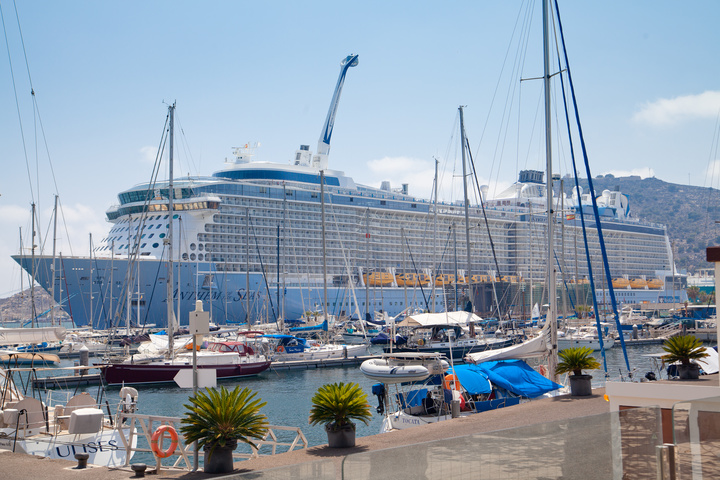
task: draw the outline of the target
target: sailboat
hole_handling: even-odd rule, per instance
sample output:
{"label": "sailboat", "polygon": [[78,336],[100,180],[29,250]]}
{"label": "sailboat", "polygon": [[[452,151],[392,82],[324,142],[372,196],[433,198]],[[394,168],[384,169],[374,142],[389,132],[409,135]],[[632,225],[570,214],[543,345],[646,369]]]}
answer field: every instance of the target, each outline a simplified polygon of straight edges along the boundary
{"label": "sailboat", "polygon": [[[174,195],[173,172],[174,104],[168,108],[169,126],[169,169],[167,215],[168,220],[167,239],[168,250],[167,273],[167,347],[164,358],[139,361],[131,355],[121,362],[105,364],[103,370],[104,379],[108,385],[173,383],[181,370],[192,370],[195,362],[198,369],[213,369],[218,379],[243,377],[256,375],[269,368],[271,362],[267,357],[254,351],[252,347],[241,342],[216,342],[203,351],[177,353],[173,335],[176,330],[176,320],[173,308],[173,222],[173,199]],[[196,311],[202,311],[202,301],[197,300]]]}
{"label": "sailboat", "polygon": [[[467,354],[463,357],[468,365],[454,365],[450,361],[450,369],[441,374],[429,376],[423,383],[390,383],[385,381],[373,387],[373,392],[379,399],[378,411],[385,414],[382,431],[401,429],[512,405],[543,396],[562,387],[553,381],[557,364],[556,276],[553,253],[554,239],[552,216],[552,153],[550,132],[549,49],[548,31],[549,27],[547,0],[543,2],[545,120],[546,124],[547,199],[547,274],[549,305],[544,326],[534,337],[520,344],[499,349]],[[530,367],[523,359],[548,356],[547,378]],[[369,367],[374,367],[373,374],[381,365],[365,365],[363,372],[368,376]],[[461,126],[464,157],[465,153],[464,131]],[[393,367],[389,357],[386,361],[388,367]],[[390,387],[400,390],[391,394]],[[468,279],[473,277],[468,269]]]}

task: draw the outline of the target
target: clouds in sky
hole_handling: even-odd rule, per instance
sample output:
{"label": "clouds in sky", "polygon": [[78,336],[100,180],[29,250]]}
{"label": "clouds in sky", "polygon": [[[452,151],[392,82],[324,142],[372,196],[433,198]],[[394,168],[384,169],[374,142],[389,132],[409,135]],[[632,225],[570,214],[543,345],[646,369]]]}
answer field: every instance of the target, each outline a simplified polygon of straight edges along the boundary
{"label": "clouds in sky", "polygon": [[671,99],[661,99],[645,103],[633,117],[634,121],[655,126],[672,126],[689,120],[715,118],[720,112],[720,91],[707,91],[700,94],[679,96]]}

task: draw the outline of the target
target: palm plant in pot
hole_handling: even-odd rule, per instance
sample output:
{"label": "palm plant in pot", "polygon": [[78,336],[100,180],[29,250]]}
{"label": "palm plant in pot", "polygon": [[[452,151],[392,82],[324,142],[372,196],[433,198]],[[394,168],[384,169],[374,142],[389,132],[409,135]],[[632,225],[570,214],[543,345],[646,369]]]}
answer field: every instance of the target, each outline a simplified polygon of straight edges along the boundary
{"label": "palm plant in pot", "polygon": [[705,352],[702,342],[692,335],[681,336],[671,337],[665,341],[662,348],[667,353],[662,356],[663,363],[671,364],[681,362],[678,366],[678,375],[680,379],[699,379],[699,365],[691,360],[698,360],[707,357],[709,354]]}
{"label": "palm plant in pot", "polygon": [[312,407],[310,412],[309,421],[310,425],[325,424],[325,429],[328,436],[328,446],[334,448],[343,448],[355,446],[355,424],[352,420],[363,421],[367,426],[371,417],[370,407],[366,394],[358,384],[353,382],[347,383],[340,382],[321,386],[312,398]]}
{"label": "palm plant in pot", "polygon": [[556,370],[556,374],[573,373],[569,377],[571,396],[588,396],[592,394],[591,380],[593,376],[581,373],[584,370],[590,370],[597,369],[601,367],[600,363],[591,355],[593,351],[590,347],[572,347],[561,351],[557,354],[561,360],[558,364]]}
{"label": "palm plant in pot", "polygon": [[220,389],[213,388],[207,389],[207,393],[200,391],[188,400],[192,403],[184,406],[189,412],[181,421],[182,425],[180,429],[187,443],[197,441],[197,448],[204,448],[204,473],[228,473],[233,471],[233,453],[239,441],[256,447],[253,439],[263,439],[268,429],[267,417],[259,411],[267,403],[255,398],[256,394],[247,388],[236,387],[231,391],[222,386]]}

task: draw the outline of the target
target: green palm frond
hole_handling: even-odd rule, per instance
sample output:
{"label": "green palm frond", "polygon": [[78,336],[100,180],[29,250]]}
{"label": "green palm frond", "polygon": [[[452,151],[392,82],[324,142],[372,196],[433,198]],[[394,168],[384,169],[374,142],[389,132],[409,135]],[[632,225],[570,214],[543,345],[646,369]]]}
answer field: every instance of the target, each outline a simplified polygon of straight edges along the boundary
{"label": "green palm frond", "polygon": [[321,424],[330,424],[337,428],[348,424],[352,424],[352,420],[361,421],[368,425],[371,417],[370,408],[366,394],[357,383],[346,383],[341,382],[321,386],[312,398],[312,406],[308,422],[312,425]]}
{"label": "green palm frond", "polygon": [[188,415],[181,420],[182,425],[180,429],[187,443],[198,441],[198,448],[208,445],[212,448],[216,446],[223,447],[237,441],[255,446],[252,439],[262,439],[267,432],[268,426],[267,417],[259,412],[267,403],[255,398],[256,394],[248,388],[241,389],[238,385],[232,392],[222,386],[219,390],[214,388],[207,389],[207,393],[200,391],[196,396],[189,399],[192,404],[183,406],[188,410]]}
{"label": "green palm frond", "polygon": [[666,363],[671,363],[680,362],[683,364],[689,364],[691,360],[697,360],[708,356],[709,354],[705,352],[702,342],[692,335],[671,337],[665,341],[662,348],[667,354],[662,356],[662,360]]}
{"label": "green palm frond", "polygon": [[593,357],[591,355],[593,351],[590,347],[573,347],[561,351],[557,354],[562,361],[557,365],[556,372],[557,374],[561,374],[571,372],[575,375],[581,375],[583,370],[590,370],[597,369],[601,367],[600,363]]}

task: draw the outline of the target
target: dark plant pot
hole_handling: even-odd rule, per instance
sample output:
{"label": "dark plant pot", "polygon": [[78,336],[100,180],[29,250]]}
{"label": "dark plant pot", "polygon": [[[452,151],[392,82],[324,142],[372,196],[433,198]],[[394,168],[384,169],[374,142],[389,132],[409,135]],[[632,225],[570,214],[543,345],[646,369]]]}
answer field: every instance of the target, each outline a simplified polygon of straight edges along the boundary
{"label": "dark plant pot", "polygon": [[698,364],[691,363],[689,364],[682,364],[678,365],[678,375],[680,379],[699,379],[699,372],[700,368]]}
{"label": "dark plant pot", "polygon": [[592,389],[591,382],[592,376],[583,374],[584,375],[570,375],[569,377],[571,396],[588,396],[592,395]]}
{"label": "dark plant pot", "polygon": [[332,428],[331,424],[327,424],[325,427],[328,439],[328,446],[331,448],[349,448],[355,446],[355,430],[354,425],[350,424],[344,426],[339,429],[335,430]]}
{"label": "dark plant pot", "polygon": [[231,473],[234,469],[233,458],[232,454],[237,446],[237,442],[228,442],[225,447],[218,446],[212,447],[207,445],[203,447],[204,455],[203,471],[206,473],[216,474],[223,473]]}

